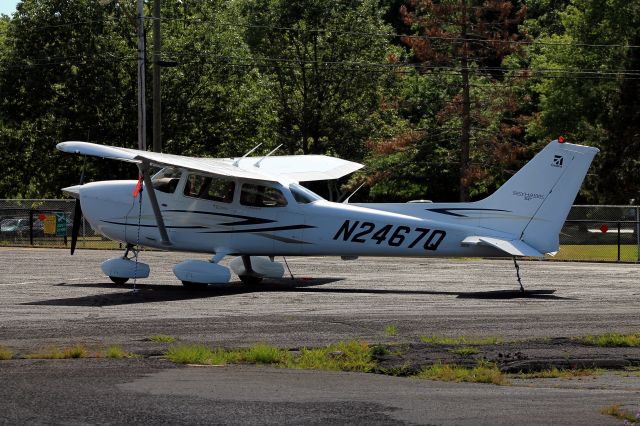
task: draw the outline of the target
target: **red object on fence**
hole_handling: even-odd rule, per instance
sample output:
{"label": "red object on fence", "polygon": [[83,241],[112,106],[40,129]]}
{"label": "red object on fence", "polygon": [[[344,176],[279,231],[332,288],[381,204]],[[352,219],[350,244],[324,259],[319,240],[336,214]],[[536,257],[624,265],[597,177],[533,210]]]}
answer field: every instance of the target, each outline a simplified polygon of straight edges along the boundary
{"label": "red object on fence", "polygon": [[46,215],[42,213],[40,215],[39,213],[38,219],[41,221],[45,221],[46,219]]}
{"label": "red object on fence", "polygon": [[602,233],[607,233],[609,228],[608,227],[606,224],[602,224],[600,228],[600,229]]}

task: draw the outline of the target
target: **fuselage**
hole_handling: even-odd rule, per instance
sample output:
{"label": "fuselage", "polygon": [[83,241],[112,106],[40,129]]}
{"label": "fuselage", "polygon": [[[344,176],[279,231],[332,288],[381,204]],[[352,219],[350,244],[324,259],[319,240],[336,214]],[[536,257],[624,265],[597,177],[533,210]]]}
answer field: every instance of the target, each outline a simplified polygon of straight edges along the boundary
{"label": "fuselage", "polygon": [[[155,192],[171,245],[163,246],[146,187],[136,199],[132,195],[138,181],[113,181],[95,182],[78,187],[83,213],[94,229],[111,239],[135,245],[189,252],[265,255],[412,256],[496,256],[505,254],[491,247],[465,246],[460,243],[468,236],[478,234],[478,228],[442,214],[432,212],[438,209],[438,204],[414,204],[358,205],[329,202],[294,183],[244,181],[239,178],[222,178],[200,175],[183,170],[172,169],[172,173],[162,171],[152,178]],[[482,234],[503,238],[505,233],[483,229]]]}

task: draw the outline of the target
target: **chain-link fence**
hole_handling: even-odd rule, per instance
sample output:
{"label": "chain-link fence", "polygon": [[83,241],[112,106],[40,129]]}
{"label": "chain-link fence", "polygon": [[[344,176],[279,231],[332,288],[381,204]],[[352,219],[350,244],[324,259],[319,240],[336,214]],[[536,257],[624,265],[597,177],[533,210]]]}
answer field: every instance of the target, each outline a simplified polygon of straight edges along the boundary
{"label": "chain-link fence", "polygon": [[561,249],[555,258],[565,260],[609,261],[640,262],[640,206],[607,206],[586,205],[582,206],[573,206],[560,234]]}
{"label": "chain-link fence", "polygon": [[[0,201],[0,245],[7,246],[64,247],[70,246],[75,200],[58,200],[24,199],[20,200],[6,199]],[[77,248],[83,248],[110,249],[122,247],[120,243],[109,240],[96,233],[83,217],[80,227]]]}
{"label": "chain-link fence", "polygon": [[[573,206],[560,234],[560,251],[551,259],[567,260],[640,262],[640,206]],[[70,243],[75,200],[0,200],[0,245],[17,246],[67,247]],[[77,248],[108,249],[121,248],[122,244],[108,240],[95,232],[84,218],[80,227]]]}

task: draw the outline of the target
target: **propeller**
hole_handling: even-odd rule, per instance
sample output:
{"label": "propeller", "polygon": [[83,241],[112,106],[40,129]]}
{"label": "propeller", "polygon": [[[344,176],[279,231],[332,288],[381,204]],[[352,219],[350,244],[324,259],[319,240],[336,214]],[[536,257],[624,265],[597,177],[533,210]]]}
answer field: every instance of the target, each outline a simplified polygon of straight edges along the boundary
{"label": "propeller", "polygon": [[[71,239],[70,254],[73,255],[75,251],[81,223],[82,221],[82,211],[80,201],[80,196],[79,191],[75,201],[72,229]],[[85,157],[82,168],[79,185],[83,185],[85,169],[86,161],[86,155]]]}
{"label": "propeller", "polygon": [[71,250],[70,252],[72,256],[75,251],[78,236],[82,219],[82,211],[79,198],[77,198],[75,202],[74,215],[72,228],[71,241]]}

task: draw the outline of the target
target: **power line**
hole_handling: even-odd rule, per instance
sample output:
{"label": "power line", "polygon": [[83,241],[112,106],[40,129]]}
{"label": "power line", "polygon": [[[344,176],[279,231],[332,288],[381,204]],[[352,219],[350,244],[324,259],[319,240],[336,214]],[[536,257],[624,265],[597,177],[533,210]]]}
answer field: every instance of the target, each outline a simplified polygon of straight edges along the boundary
{"label": "power line", "polygon": [[[391,33],[377,32],[365,32],[346,30],[314,28],[307,29],[270,25],[245,24],[236,22],[234,23],[227,23],[199,18],[187,18],[163,17],[160,21],[180,21],[192,23],[213,24],[225,26],[285,31],[304,33],[331,33],[372,37],[395,38],[453,41],[460,42],[475,42],[500,43],[522,45],[558,46],[577,47],[618,48],[627,48],[631,49],[640,48],[640,45],[606,44],[574,43],[552,42],[543,42],[524,40],[486,40],[474,38],[451,37],[419,35]],[[154,18],[147,17],[149,20]]]}
{"label": "power line", "polygon": [[[251,29],[260,29],[306,33],[331,33],[356,36],[391,38],[399,38],[429,40],[448,41],[458,43],[468,42],[490,44],[495,43],[531,46],[553,46],[576,47],[611,48],[638,49],[640,45],[592,43],[545,42],[534,40],[510,40],[500,39],[490,40],[486,39],[422,35],[376,32],[368,32],[323,28],[317,28],[303,29],[273,25],[244,24],[239,22],[229,23],[200,18],[161,17],[159,21],[178,21],[199,24],[219,25],[229,27],[241,27]],[[106,23],[106,21],[129,21],[133,22],[133,18],[125,17],[104,17],[106,19],[77,21],[65,23],[30,27],[31,31],[98,23]],[[155,18],[145,15],[144,19],[152,22]],[[5,33],[9,33],[8,29]]]}

